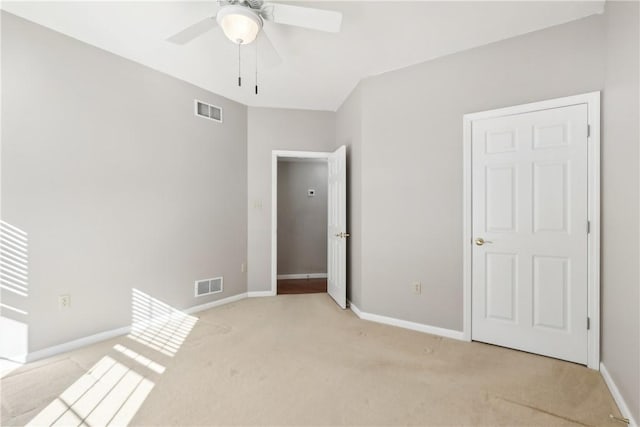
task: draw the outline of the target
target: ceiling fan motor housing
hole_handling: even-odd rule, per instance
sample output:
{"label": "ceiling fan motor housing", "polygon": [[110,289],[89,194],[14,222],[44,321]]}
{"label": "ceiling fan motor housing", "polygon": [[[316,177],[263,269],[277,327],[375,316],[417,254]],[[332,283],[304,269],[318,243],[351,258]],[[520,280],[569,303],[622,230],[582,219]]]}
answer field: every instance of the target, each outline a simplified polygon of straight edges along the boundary
{"label": "ceiling fan motor housing", "polygon": [[263,4],[263,0],[244,0],[244,3],[248,4],[252,9],[257,9],[257,10],[261,9],[261,8]]}

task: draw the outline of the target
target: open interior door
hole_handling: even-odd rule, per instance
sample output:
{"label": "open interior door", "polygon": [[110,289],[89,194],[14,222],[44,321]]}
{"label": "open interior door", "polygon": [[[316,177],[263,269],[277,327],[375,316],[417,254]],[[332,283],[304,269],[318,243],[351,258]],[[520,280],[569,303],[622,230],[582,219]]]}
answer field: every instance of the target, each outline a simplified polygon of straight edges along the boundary
{"label": "open interior door", "polygon": [[349,235],[346,231],[346,147],[342,146],[329,155],[328,162],[328,244],[327,271],[328,275],[327,284],[328,293],[341,308],[346,308],[346,240]]}

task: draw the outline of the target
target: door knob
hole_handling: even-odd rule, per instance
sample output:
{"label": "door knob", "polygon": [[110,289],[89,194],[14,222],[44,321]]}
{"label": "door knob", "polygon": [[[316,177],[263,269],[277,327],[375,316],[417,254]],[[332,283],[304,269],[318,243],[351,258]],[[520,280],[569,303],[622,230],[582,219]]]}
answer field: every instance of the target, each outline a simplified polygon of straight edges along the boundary
{"label": "door knob", "polygon": [[478,238],[475,240],[475,244],[478,246],[481,246],[485,244],[486,243],[493,243],[490,241],[486,241],[482,238]]}

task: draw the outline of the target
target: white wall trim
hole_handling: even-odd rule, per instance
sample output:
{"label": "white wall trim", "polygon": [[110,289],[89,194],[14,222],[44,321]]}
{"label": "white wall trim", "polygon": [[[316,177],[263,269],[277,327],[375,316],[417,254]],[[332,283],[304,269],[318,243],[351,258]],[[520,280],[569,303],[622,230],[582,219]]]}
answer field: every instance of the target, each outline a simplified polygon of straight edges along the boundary
{"label": "white wall trim", "polygon": [[476,120],[513,115],[542,110],[582,104],[587,104],[589,125],[591,130],[588,140],[588,169],[589,173],[588,192],[588,218],[592,229],[588,237],[588,307],[587,314],[591,320],[588,335],[587,367],[598,370],[600,366],[600,91],[589,93],[469,114],[464,115],[463,120],[463,311],[463,337],[469,342],[472,338],[472,261],[472,177],[471,136],[472,122]]}
{"label": "white wall trim", "polygon": [[600,91],[564,97],[545,100],[529,103],[473,113],[464,114],[464,118],[472,121],[475,120],[499,117],[521,114],[530,112],[563,107],[582,104],[589,104],[596,101],[599,103],[600,97]]}
{"label": "white wall trim", "polygon": [[621,414],[630,421],[629,426],[634,427],[638,427],[638,423],[633,417],[631,412],[627,404],[608,371],[603,362],[600,365],[600,372],[619,409]]}
{"label": "white wall trim", "polygon": [[272,150],[272,157],[271,202],[271,295],[277,295],[277,187],[278,179],[277,168],[279,158],[321,159],[328,159],[330,152],[299,151],[277,150]]}
{"label": "white wall trim", "polygon": [[403,328],[416,331],[449,338],[459,340],[464,340],[463,332],[449,329],[432,326],[390,317],[364,312],[357,307],[353,303],[349,302],[349,307],[360,319]]}
{"label": "white wall trim", "polygon": [[[91,335],[60,344],[49,347],[29,353],[21,360],[15,360],[23,363],[32,362],[41,359],[53,356],[70,351],[112,338],[128,334],[132,330],[130,325]],[[247,298],[247,292],[218,300],[180,310],[177,310],[187,314],[191,314],[206,310],[215,307],[227,304]]]}
{"label": "white wall trim", "polygon": [[41,359],[53,356],[102,341],[110,339],[119,336],[125,335],[130,332],[131,326],[126,326],[119,328],[110,330],[91,335],[64,343],[45,348],[40,350],[28,353],[25,362],[32,362]]}
{"label": "white wall trim", "polygon": [[583,96],[588,108],[588,121],[590,128],[588,159],[589,182],[588,187],[588,219],[590,223],[590,232],[588,236],[589,265],[588,278],[588,315],[590,319],[590,328],[588,335],[588,367],[598,370],[600,366],[600,335],[601,323],[600,319],[601,309],[600,297],[601,293],[600,272],[601,253],[600,248],[601,224],[600,212],[601,208],[601,160],[600,156],[601,117],[600,107],[601,97],[600,92],[593,92]]}
{"label": "white wall trim", "polygon": [[300,279],[308,279],[327,278],[327,273],[303,273],[301,274],[285,274],[277,275],[277,279],[279,280]]}
{"label": "white wall trim", "polygon": [[471,138],[472,120],[468,114],[463,117],[463,228],[463,245],[462,243],[463,253],[463,334],[464,340],[470,342],[472,339],[471,333],[472,329],[472,295],[471,291],[472,275],[472,248],[471,243],[473,239],[472,234],[472,178],[471,167],[472,163],[471,150]]}
{"label": "white wall trim", "polygon": [[[125,326],[91,335],[49,347],[12,358],[12,360],[21,363],[26,363],[53,356],[116,337],[128,334],[131,330],[131,326]],[[193,314],[216,307],[245,299],[245,298],[275,296],[276,294],[271,291],[259,291],[257,292],[248,292],[235,295],[218,300],[194,306],[185,309],[177,310],[187,314]]]}
{"label": "white wall trim", "polygon": [[29,355],[25,353],[20,353],[22,354],[18,354],[7,356],[2,356],[0,359],[21,364],[27,363],[29,360]]}
{"label": "white wall trim", "polygon": [[348,301],[348,307],[357,317],[362,319],[362,311],[354,304],[350,301]]}
{"label": "white wall trim", "polygon": [[190,307],[186,309],[178,310],[186,314],[191,314],[203,311],[208,309],[227,304],[241,300],[248,297],[247,292],[239,294],[202,304]]}
{"label": "white wall trim", "polygon": [[272,291],[252,291],[247,293],[249,298],[260,297],[267,297],[276,296],[276,293]]}

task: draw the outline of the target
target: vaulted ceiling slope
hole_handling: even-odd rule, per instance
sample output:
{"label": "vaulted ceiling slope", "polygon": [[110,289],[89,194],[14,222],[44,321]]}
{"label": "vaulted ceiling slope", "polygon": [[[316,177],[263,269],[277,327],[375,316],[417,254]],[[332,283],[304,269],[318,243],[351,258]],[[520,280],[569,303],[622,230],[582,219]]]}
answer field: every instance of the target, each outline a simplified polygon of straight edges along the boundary
{"label": "vaulted ceiling slope", "polygon": [[335,10],[343,13],[342,31],[338,35],[265,22],[265,29],[283,60],[279,65],[268,67],[258,65],[259,95],[254,95],[255,51],[251,44],[242,48],[242,63],[243,87],[237,87],[238,59],[237,46],[230,42],[218,28],[182,46],[166,42],[167,38],[203,18],[215,15],[219,7],[216,1],[186,2],[20,2],[2,1],[2,9],[67,35],[250,106],[276,107],[335,111],[361,79],[471,48],[541,29],[602,12],[605,1],[562,1],[496,2],[474,1],[469,2],[331,1],[295,2],[296,5]]}

